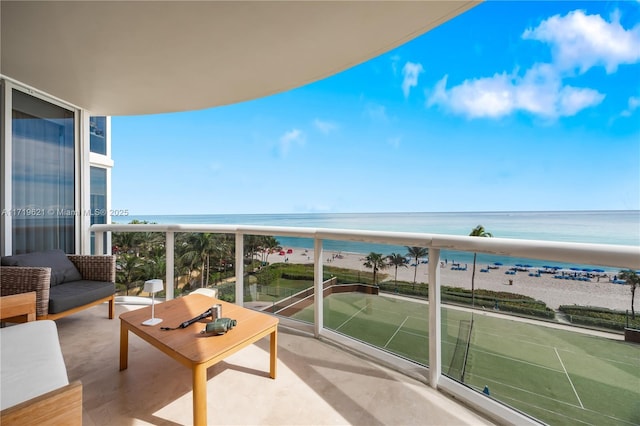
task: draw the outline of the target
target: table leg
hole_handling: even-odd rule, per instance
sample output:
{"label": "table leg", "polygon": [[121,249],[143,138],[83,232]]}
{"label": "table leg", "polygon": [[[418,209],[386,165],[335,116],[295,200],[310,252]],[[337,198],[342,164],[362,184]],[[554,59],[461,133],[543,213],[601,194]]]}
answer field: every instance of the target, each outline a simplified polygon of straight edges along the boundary
{"label": "table leg", "polygon": [[207,422],[206,389],[207,381],[207,368],[202,364],[197,364],[193,366],[193,416],[194,426],[206,426]]}
{"label": "table leg", "polygon": [[277,326],[270,336],[270,377],[274,379],[276,378],[277,356]]}
{"label": "table leg", "polygon": [[127,369],[128,365],[128,329],[124,326],[121,320],[120,335],[120,371]]}

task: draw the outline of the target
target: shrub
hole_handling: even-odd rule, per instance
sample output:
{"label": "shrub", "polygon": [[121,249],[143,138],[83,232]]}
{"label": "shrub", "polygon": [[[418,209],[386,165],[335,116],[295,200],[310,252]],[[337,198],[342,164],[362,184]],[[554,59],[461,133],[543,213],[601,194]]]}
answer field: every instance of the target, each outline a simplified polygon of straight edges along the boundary
{"label": "shrub", "polygon": [[416,296],[428,298],[428,285],[424,284],[420,284],[416,283],[415,286],[411,282],[398,281],[397,284],[393,281],[385,281],[378,284],[380,290],[391,293],[397,293],[405,295]]}
{"label": "shrub", "polygon": [[561,305],[559,308],[560,311],[566,314],[570,322],[577,324],[617,330],[623,330],[627,325],[627,319],[629,328],[640,329],[640,315],[633,320],[627,316],[627,311],[617,310],[613,310],[605,308],[576,305]]}
{"label": "shrub", "polygon": [[[548,319],[553,319],[555,315],[554,311],[547,307],[545,303],[523,295],[505,292],[497,292],[483,289],[475,291],[475,306],[482,307],[488,309],[492,309],[496,308],[501,311]],[[441,299],[448,302],[468,305],[472,305],[472,298],[470,290],[460,288],[443,286],[441,293]]]}

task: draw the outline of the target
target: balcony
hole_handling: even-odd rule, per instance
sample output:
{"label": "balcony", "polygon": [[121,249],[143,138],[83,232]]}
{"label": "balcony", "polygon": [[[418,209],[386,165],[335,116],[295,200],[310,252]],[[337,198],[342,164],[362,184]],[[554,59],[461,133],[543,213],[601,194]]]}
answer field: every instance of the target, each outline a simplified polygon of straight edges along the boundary
{"label": "balcony", "polygon": [[[207,399],[209,424],[275,425],[388,424],[478,425],[491,423],[468,409],[419,381],[300,331],[281,325],[278,338],[278,376],[275,381],[268,377],[268,338],[248,347],[209,369]],[[191,371],[135,336],[129,335],[129,368],[123,372],[118,372],[119,348],[119,320],[106,320],[104,306],[99,306],[57,321],[62,348],[70,380],[81,380],[83,384],[83,425],[125,425],[129,424],[184,425],[192,424]],[[117,305],[116,315],[140,306]]]}
{"label": "balcony", "polygon": [[[636,421],[636,414],[621,395],[639,396],[640,346],[624,342],[621,333],[588,330],[568,325],[557,319],[542,321],[478,307],[470,310],[442,302],[441,251],[488,254],[577,265],[597,265],[611,269],[640,269],[640,251],[638,247],[465,237],[429,234],[232,225],[142,225],[92,225],[98,254],[107,232],[148,232],[164,234],[167,264],[165,282],[174,283],[175,236],[180,233],[211,233],[235,236],[235,282],[232,295],[236,303],[244,304],[250,282],[245,282],[244,259],[244,237],[251,234],[312,240],[313,300],[299,316],[281,317],[280,361],[283,373],[274,383],[266,382],[266,342],[258,344],[211,369],[209,373],[209,412],[226,416],[219,423],[420,424],[477,424],[484,421],[514,424],[536,424],[539,417],[546,422],[582,422],[585,418],[598,423]],[[101,329],[84,338],[104,344],[94,369],[78,360],[69,364],[83,366],[70,372],[71,379],[80,378],[86,386],[99,381],[98,396],[85,396],[85,413],[100,425],[101,413],[115,413],[125,422],[140,419],[153,423],[185,423],[190,412],[190,374],[163,354],[140,341],[133,341],[130,362],[143,361],[123,374],[117,375],[117,323],[97,320],[83,321],[77,316],[60,323],[64,352],[70,359],[83,356],[83,323]],[[354,302],[314,296],[326,293],[324,243],[330,241],[424,247],[429,249],[427,300],[412,300],[388,293],[374,299],[388,304],[384,307],[363,296]],[[389,339],[381,337],[399,308],[404,319]],[[365,322],[350,322],[352,330],[342,326],[371,307],[372,313]],[[391,343],[404,326],[402,339],[416,338],[400,346]],[[224,377],[224,395],[217,395],[216,379]],[[166,298],[174,298],[174,286],[167,286]],[[352,316],[337,306],[352,304]],[[256,395],[255,390],[264,388],[265,392]],[[539,391],[527,387],[533,382]],[[121,304],[120,310],[131,308]]]}

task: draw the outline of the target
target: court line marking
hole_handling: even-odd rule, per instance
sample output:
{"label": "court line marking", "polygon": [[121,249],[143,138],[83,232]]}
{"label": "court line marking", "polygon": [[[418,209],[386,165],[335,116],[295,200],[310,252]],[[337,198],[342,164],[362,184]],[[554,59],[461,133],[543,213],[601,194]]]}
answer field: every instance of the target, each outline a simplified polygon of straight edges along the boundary
{"label": "court line marking", "polygon": [[490,352],[482,350],[477,348],[473,348],[472,351],[482,353],[499,358],[507,359],[507,360],[521,363],[548,370],[558,373],[562,373],[564,371],[549,367],[544,365],[538,364],[520,359],[515,358]]}
{"label": "court line marking", "polygon": [[[536,392],[522,388],[518,386],[514,386],[491,378],[476,374],[472,373],[470,377],[479,378],[486,382],[499,384],[500,385],[512,389],[544,399],[557,402],[561,404],[576,408],[580,408],[576,404],[552,397]],[[527,402],[512,396],[505,395],[502,397],[507,397],[514,400],[525,403]],[[476,389],[480,392],[483,390],[480,388]]]}
{"label": "court line marking", "polygon": [[361,312],[365,309],[366,309],[366,306],[363,307],[352,315],[336,328],[336,331],[340,329],[343,326],[350,321]]}
{"label": "court line marking", "polygon": [[[534,408],[571,420],[571,422],[576,422],[591,426],[595,423],[589,423],[586,421],[555,411],[549,409],[544,407],[540,407],[525,401],[520,401],[514,398],[511,398],[507,396],[503,396],[504,399],[510,399],[521,403]],[[614,421],[617,423],[623,423],[632,426],[636,426],[638,423],[633,423],[623,419],[618,418],[614,416],[606,414],[593,410],[587,409],[585,408],[584,410],[603,417]]]}
{"label": "court line marking", "polygon": [[402,333],[417,337],[421,338],[428,339],[428,334],[422,334],[416,333],[412,331],[402,330],[400,330]]}
{"label": "court line marking", "polygon": [[[476,333],[495,337],[511,340],[515,342],[533,345],[550,349],[555,347],[553,345],[545,344],[532,341],[524,339],[519,339],[518,336],[524,336],[520,334],[509,336],[493,333],[486,331],[480,330]],[[626,359],[615,359],[594,355],[586,355],[598,360],[635,367],[637,363],[625,361],[628,357],[631,361],[636,361],[636,359],[628,356],[622,356]],[[561,349],[564,351],[569,353],[582,355],[582,352],[574,351],[567,349]],[[595,337],[593,336],[587,336],[590,337]]]}
{"label": "court line marking", "polygon": [[554,347],[554,350],[561,364],[565,374],[569,382],[580,405],[583,410],[584,406],[577,392],[571,379],[570,378],[563,362],[556,347]]}
{"label": "court line marking", "polygon": [[[501,395],[501,399],[516,401],[529,406],[570,419],[574,421],[590,425],[592,424],[550,409],[536,405],[508,395]],[[565,405],[576,408],[580,408],[577,405],[552,398],[514,386],[509,385],[489,378],[485,378],[478,375],[474,375],[487,381],[502,385],[509,388],[515,389],[547,399],[551,399]],[[615,421],[633,426],[635,424],[623,419],[621,419],[611,415],[602,413],[588,408],[584,408],[585,411],[593,413]],[[480,393],[483,389],[472,385],[469,385]]]}
{"label": "court line marking", "polygon": [[410,317],[407,316],[402,323],[398,326],[396,330],[383,347],[384,348],[386,348],[391,341],[397,334]]}

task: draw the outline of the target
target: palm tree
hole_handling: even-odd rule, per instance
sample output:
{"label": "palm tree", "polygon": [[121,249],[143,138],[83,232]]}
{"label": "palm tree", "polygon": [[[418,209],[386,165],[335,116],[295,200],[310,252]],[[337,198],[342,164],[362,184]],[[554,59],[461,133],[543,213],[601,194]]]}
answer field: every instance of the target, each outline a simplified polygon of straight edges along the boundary
{"label": "palm tree", "polygon": [[[161,233],[139,232],[114,232],[112,236],[112,246],[118,247],[117,248],[118,253],[135,253],[137,257],[142,253],[144,256],[154,245],[163,244],[164,237]],[[133,220],[128,223],[131,224],[149,224],[153,222]]]}
{"label": "palm tree", "polygon": [[[403,255],[395,253],[391,253],[391,255],[387,256],[388,261],[388,265],[396,267],[395,268],[395,273],[394,280],[395,278],[396,293],[398,289],[397,286],[397,277],[398,267],[407,267],[407,261],[405,257]],[[414,288],[415,286],[415,279],[414,281]]]}
{"label": "palm tree", "polygon": [[640,276],[635,271],[628,269],[630,270],[625,270],[621,271],[618,275],[619,278],[626,281],[627,285],[631,285],[631,305],[632,319],[635,319],[634,302],[636,286],[640,286]]}
{"label": "palm tree", "polygon": [[[494,236],[490,233],[485,231],[484,227],[481,225],[477,225],[471,232],[468,236],[481,237],[491,237]],[[474,306],[475,302],[474,287],[474,283],[476,267],[476,261],[477,253],[474,252],[471,287],[472,299],[472,306]]]}
{"label": "palm tree", "polygon": [[190,287],[193,268],[190,256],[185,256],[190,250],[190,245],[188,241],[192,234],[190,233],[181,233],[175,233],[175,247],[174,264],[176,276],[176,287],[182,276],[186,276],[188,284]]}
{"label": "palm tree", "polygon": [[188,236],[187,241],[188,244],[186,252],[181,256],[182,260],[189,264],[191,268],[200,270],[201,274],[201,287],[207,287],[209,283],[210,267],[210,257],[216,253],[218,243],[214,234],[208,233],[193,233]]}
{"label": "palm tree", "polygon": [[143,282],[142,278],[144,262],[134,254],[126,253],[122,253],[117,256],[116,265],[116,281],[119,283],[124,285],[127,297],[129,294],[129,290],[135,287],[141,286]]}
{"label": "palm tree", "polygon": [[156,254],[152,256],[151,255],[143,259],[144,263],[143,267],[144,275],[145,280],[159,278],[163,278],[166,274],[166,259],[164,253],[160,255]]}
{"label": "palm tree", "polygon": [[114,254],[127,253],[132,250],[136,245],[136,233],[132,232],[112,232],[112,245],[115,249]]}
{"label": "palm tree", "polygon": [[282,248],[276,238],[272,236],[263,236],[260,245],[262,252],[262,257],[261,261],[266,264],[268,262],[268,258],[269,254],[273,251],[281,250]]}
{"label": "palm tree", "polygon": [[220,279],[226,278],[226,273],[229,266],[235,264],[235,238],[228,234],[222,234],[217,237],[218,242],[216,251],[217,259],[223,274]]}
{"label": "palm tree", "polygon": [[423,247],[415,247],[406,246],[408,252],[406,256],[413,258],[415,262],[414,271],[414,277],[413,282],[415,288],[417,273],[417,269],[419,262],[420,258],[428,256],[428,249]]}
{"label": "palm tree", "polygon": [[378,253],[371,252],[370,254],[365,257],[364,266],[368,268],[372,268],[373,272],[373,281],[374,285],[377,285],[377,278],[376,280],[378,270],[382,270],[386,268],[387,264],[385,263],[385,259],[382,254]]}
{"label": "palm tree", "polygon": [[254,235],[244,235],[244,258],[249,260],[249,268],[246,272],[252,272],[253,270],[254,260],[256,255],[260,249],[260,236]]}

